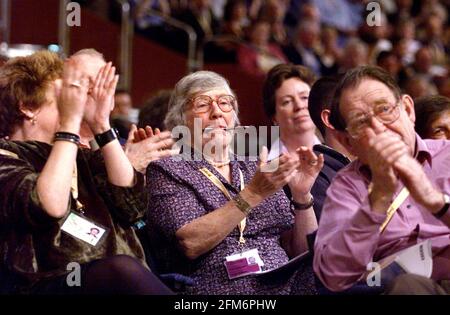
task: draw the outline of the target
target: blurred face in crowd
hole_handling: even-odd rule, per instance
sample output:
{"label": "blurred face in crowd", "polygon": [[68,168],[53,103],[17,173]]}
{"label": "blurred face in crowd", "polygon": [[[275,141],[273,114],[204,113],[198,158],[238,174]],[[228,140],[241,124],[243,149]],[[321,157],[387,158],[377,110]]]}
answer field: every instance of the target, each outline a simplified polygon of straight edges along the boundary
{"label": "blurred face in crowd", "polygon": [[[217,88],[197,93],[187,101],[186,118],[187,125],[191,132],[191,135],[198,137],[194,128],[195,119],[199,119],[201,122],[201,129],[204,130],[202,140],[202,146],[205,146],[211,140],[221,145],[228,145],[232,139],[232,132],[223,130],[223,129],[234,127],[236,122],[235,117],[236,100],[234,96],[230,94],[230,90],[225,88]],[[200,141],[197,137],[196,141]]]}
{"label": "blurred face in crowd", "polygon": [[379,66],[386,70],[391,76],[396,77],[399,71],[401,66],[399,61],[397,57],[393,54],[391,54],[381,60],[379,64]]}
{"label": "blurred face in crowd", "polygon": [[440,114],[436,119],[431,122],[429,127],[427,131],[427,138],[436,139],[443,139],[450,140],[450,110],[446,110],[441,113]]}
{"label": "blurred face in crowd", "polygon": [[343,65],[348,69],[367,64],[368,56],[368,54],[364,44],[360,43],[352,43],[348,45],[347,45],[344,51],[343,58]]}
{"label": "blurred face in crowd", "polygon": [[316,43],[319,38],[320,32],[320,27],[317,25],[311,23],[307,25],[307,28],[303,29],[299,29],[298,34],[298,38],[303,47],[309,48],[312,48]]}
{"label": "blurred face in crowd", "polygon": [[129,93],[123,92],[124,93],[119,93],[115,95],[114,100],[115,103],[113,113],[115,115],[128,117],[130,110],[132,107],[132,102],[131,97]]}
{"label": "blurred face in crowd", "polygon": [[416,52],[415,59],[415,66],[418,71],[425,73],[427,73],[432,65],[432,55],[429,49],[424,47],[420,49]]}
{"label": "blurred face in crowd", "polygon": [[412,0],[397,0],[397,5],[399,9],[410,9],[412,5]]}
{"label": "blurred face in crowd", "polygon": [[415,26],[414,22],[410,21],[405,21],[399,26],[398,33],[401,38],[408,39],[410,40],[415,38]]}
{"label": "blurred face in crowd", "polygon": [[205,10],[210,8],[210,0],[193,0],[192,3],[196,9],[197,8],[199,10]]}
{"label": "blurred face in crowd", "polygon": [[300,9],[301,11],[301,16],[304,20],[305,19],[316,21],[320,21],[320,13],[316,6],[313,5],[315,4],[310,3],[306,3],[302,5]]}
{"label": "blurred face in crowd", "polygon": [[442,36],[443,30],[443,25],[442,21],[438,16],[434,15],[433,15],[431,16],[430,16],[426,24],[426,30],[428,39],[429,38],[438,38]]}
{"label": "blurred face in crowd", "polygon": [[336,29],[328,27],[326,28],[324,28],[321,35],[322,35],[322,42],[324,46],[328,48],[331,47],[335,47],[337,44],[337,33]]}
{"label": "blurred face in crowd", "polygon": [[250,35],[250,42],[258,46],[264,46],[268,44],[270,36],[270,25],[266,22],[257,22],[252,28]]}
{"label": "blurred face in crowd", "polygon": [[[368,159],[367,154],[368,145],[370,140],[367,135],[367,129],[371,129],[376,135],[382,133],[389,133],[398,135],[409,148],[412,155],[415,149],[415,136],[414,123],[415,119],[414,106],[412,99],[407,95],[403,95],[400,100],[396,100],[393,92],[384,83],[370,78],[365,78],[356,86],[343,90],[340,99],[340,112],[346,124],[346,142],[347,149],[359,158],[363,164],[367,164]],[[390,123],[382,122],[381,117]],[[376,118],[373,113],[378,113]]]}
{"label": "blurred face in crowd", "polygon": [[420,77],[413,77],[407,81],[405,89],[405,92],[409,95],[414,99],[428,95],[430,95],[431,87],[429,83],[424,79]]}
{"label": "blurred face in crowd", "polygon": [[268,11],[270,12],[269,17],[270,17],[275,21],[282,21],[285,15],[287,9],[287,5],[286,1],[281,0],[269,0],[266,5],[268,6]]}
{"label": "blurred face in crowd", "polygon": [[293,77],[284,81],[275,93],[275,111],[274,122],[279,125],[281,138],[284,139],[309,131],[314,130],[315,126],[310,117],[308,107],[308,100],[310,92],[310,86],[298,78]]}
{"label": "blurred face in crowd", "polygon": [[232,11],[232,20],[239,21],[246,18],[247,14],[247,7],[246,9],[245,3],[239,2],[235,4]]}
{"label": "blurred face in crowd", "polygon": [[408,50],[408,44],[406,40],[407,39],[400,39],[394,46],[394,52],[398,57],[402,59],[407,54]]}
{"label": "blurred face in crowd", "polygon": [[380,39],[387,38],[389,33],[388,24],[389,23],[385,20],[387,19],[382,19],[381,24],[380,26],[370,28],[373,29],[373,34],[376,39]]}

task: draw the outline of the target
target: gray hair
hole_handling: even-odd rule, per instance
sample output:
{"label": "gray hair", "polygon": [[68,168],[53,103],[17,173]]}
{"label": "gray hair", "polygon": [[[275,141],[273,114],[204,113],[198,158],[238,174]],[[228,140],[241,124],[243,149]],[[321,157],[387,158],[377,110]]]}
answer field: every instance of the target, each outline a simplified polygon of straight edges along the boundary
{"label": "gray hair", "polygon": [[[168,111],[164,123],[167,129],[170,130],[179,125],[186,125],[186,116],[185,118],[186,103],[190,98],[196,94],[214,89],[223,88],[231,95],[235,96],[235,93],[231,89],[227,80],[217,73],[210,71],[198,71],[184,77],[176,84],[171,96],[168,107]],[[236,102],[235,115],[235,123],[239,123],[237,115],[238,111],[237,103]]]}
{"label": "gray hair", "polygon": [[72,57],[79,56],[88,55],[86,56],[96,57],[102,60],[103,61],[105,61],[104,55],[93,48],[86,48],[78,51],[73,54]]}

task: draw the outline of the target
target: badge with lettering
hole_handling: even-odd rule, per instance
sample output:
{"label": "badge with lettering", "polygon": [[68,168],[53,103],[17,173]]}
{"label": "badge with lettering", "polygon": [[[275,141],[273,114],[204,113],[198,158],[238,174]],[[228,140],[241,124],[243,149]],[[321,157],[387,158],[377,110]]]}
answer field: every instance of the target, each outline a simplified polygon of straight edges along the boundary
{"label": "badge with lettering", "polygon": [[229,279],[239,278],[247,275],[261,272],[261,267],[265,265],[260,257],[257,249],[253,249],[238,254],[227,256],[224,263],[228,274]]}
{"label": "badge with lettering", "polygon": [[73,212],[71,212],[61,227],[61,230],[69,234],[74,237],[94,246],[105,236],[106,229]]}

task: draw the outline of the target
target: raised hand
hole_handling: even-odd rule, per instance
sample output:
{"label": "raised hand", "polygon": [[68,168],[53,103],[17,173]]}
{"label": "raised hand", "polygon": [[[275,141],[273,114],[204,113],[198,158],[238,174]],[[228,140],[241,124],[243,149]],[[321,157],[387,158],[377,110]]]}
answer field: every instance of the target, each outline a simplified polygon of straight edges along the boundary
{"label": "raised hand", "polygon": [[324,158],[322,154],[317,157],[314,152],[310,148],[302,146],[303,147],[298,148],[296,152],[298,155],[299,166],[295,170],[291,180],[289,182],[289,186],[294,197],[297,196],[301,196],[305,195],[309,193],[315,181],[323,166],[324,162]]}
{"label": "raised hand", "polygon": [[89,95],[89,101],[86,109],[84,118],[93,132],[96,134],[101,133],[110,129],[109,117],[114,105],[114,94],[119,79],[118,75],[115,75],[115,67],[113,67],[111,61],[101,68],[96,77],[92,88]]}
{"label": "raised hand", "polygon": [[73,59],[70,58],[65,61],[63,73],[62,84],[57,92],[58,98],[58,107],[60,119],[61,129],[78,133],[85,109],[88,95],[88,89],[89,81],[87,76],[83,72],[83,65]]}
{"label": "raised hand", "polygon": [[175,141],[171,138],[171,134],[169,131],[161,132],[156,128],[154,134],[151,127],[147,126],[144,131],[141,127],[138,131],[137,126],[133,124],[129,133],[128,139],[125,145],[125,153],[133,167],[139,172],[145,174],[148,164],[152,161],[179,153],[177,149],[171,149]]}
{"label": "raised hand", "polygon": [[263,148],[260,155],[260,159],[257,171],[250,182],[247,187],[252,193],[258,195],[263,200],[279,190],[291,180],[296,169],[299,165],[299,160],[288,154],[283,154],[278,158],[269,162],[267,160],[268,153],[266,147]]}
{"label": "raised hand", "polygon": [[442,206],[443,197],[441,192],[435,188],[423,170],[422,165],[408,153],[393,161],[393,166],[403,184],[407,187],[413,199],[431,211],[440,209]]}
{"label": "raised hand", "polygon": [[145,139],[154,136],[152,135],[157,135],[161,133],[159,129],[157,128],[155,128],[154,132],[151,126],[147,126],[144,128],[139,128],[139,129],[134,125],[133,124],[132,129],[133,131],[134,129],[133,142],[139,142]]}
{"label": "raised hand", "polygon": [[366,129],[366,135],[369,139],[368,146],[368,163],[371,170],[372,181],[373,187],[390,199],[390,198],[396,189],[398,178],[393,166],[393,162],[408,154],[408,148],[398,135],[392,132],[386,131],[377,135],[370,129]]}

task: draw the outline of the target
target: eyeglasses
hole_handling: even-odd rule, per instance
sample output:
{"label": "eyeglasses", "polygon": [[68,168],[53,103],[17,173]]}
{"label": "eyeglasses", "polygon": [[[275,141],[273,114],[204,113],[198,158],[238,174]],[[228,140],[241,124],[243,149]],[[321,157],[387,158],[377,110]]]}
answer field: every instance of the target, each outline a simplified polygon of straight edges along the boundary
{"label": "eyeglasses", "polygon": [[221,95],[216,98],[215,99],[207,95],[199,95],[189,100],[192,104],[192,108],[194,113],[200,114],[201,113],[205,113],[209,111],[212,105],[213,101],[215,101],[223,113],[224,112],[229,112],[235,108],[236,104],[236,100],[234,96],[230,95]]}
{"label": "eyeglasses", "polygon": [[374,117],[380,122],[384,124],[390,124],[396,121],[400,117],[399,103],[394,104],[384,103],[374,105],[372,113],[368,113],[363,111],[359,111],[352,115],[352,117],[346,129],[350,136],[354,138],[358,138],[362,136],[365,129],[369,127],[371,118]]}

